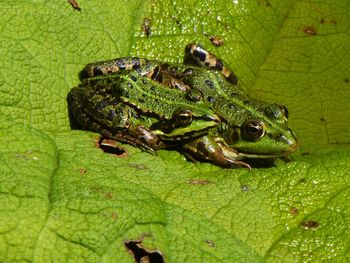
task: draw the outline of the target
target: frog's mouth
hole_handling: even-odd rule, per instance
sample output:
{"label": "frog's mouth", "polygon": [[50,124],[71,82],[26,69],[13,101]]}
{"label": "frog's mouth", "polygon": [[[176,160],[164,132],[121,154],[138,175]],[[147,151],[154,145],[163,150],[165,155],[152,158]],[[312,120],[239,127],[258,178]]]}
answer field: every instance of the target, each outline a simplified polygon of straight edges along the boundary
{"label": "frog's mouth", "polygon": [[246,159],[265,158],[273,158],[286,157],[291,153],[295,151],[296,151],[299,146],[298,142],[294,144],[290,145],[290,147],[282,152],[278,153],[260,153],[252,152],[241,150],[236,150],[238,151],[237,154],[238,158],[242,159]]}

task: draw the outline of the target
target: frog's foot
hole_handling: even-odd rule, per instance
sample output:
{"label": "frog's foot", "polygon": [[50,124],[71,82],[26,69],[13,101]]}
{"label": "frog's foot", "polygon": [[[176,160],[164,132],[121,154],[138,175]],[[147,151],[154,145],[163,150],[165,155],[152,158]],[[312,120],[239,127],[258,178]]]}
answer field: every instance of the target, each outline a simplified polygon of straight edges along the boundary
{"label": "frog's foot", "polygon": [[208,161],[222,167],[230,168],[237,167],[245,167],[251,170],[251,167],[246,163],[242,161],[238,160],[238,155],[235,150],[216,142],[212,139],[207,136],[202,137],[194,140],[190,142],[183,145],[182,148],[184,151],[186,156],[191,160],[199,159]]}
{"label": "frog's foot", "polygon": [[237,84],[238,82],[237,76],[228,68],[223,64],[223,62],[214,55],[208,51],[203,48],[200,44],[193,43],[186,45],[185,52],[184,63],[192,65],[207,67],[209,68],[216,69],[222,72],[226,79],[233,84]]}
{"label": "frog's foot", "polygon": [[128,127],[128,129],[124,131],[118,131],[110,136],[110,132],[108,136],[119,141],[130,144],[152,154],[157,155],[156,150],[166,148],[166,146],[164,142],[156,135],[143,126],[141,125],[137,125],[139,126],[132,126]]}

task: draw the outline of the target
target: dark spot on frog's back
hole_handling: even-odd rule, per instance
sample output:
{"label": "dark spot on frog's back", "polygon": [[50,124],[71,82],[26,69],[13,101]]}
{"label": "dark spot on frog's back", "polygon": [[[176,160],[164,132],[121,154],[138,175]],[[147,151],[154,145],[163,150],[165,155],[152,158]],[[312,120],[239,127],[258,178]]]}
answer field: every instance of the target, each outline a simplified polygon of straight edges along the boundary
{"label": "dark spot on frog's back", "polygon": [[207,79],[209,80],[205,80],[205,82],[208,87],[213,89],[214,88],[214,84],[211,80]]}
{"label": "dark spot on frog's back", "polygon": [[116,116],[116,112],[113,110],[109,110],[108,115],[108,120],[113,121],[113,120]]}
{"label": "dark spot on frog's back", "polygon": [[131,77],[131,81],[132,79],[135,83],[137,81],[137,77],[133,75],[131,75],[130,79]]}
{"label": "dark spot on frog's back", "polygon": [[110,101],[106,99],[102,99],[97,103],[96,108],[97,109],[95,110],[100,111],[104,109],[108,106],[110,105]]}
{"label": "dark spot on frog's back", "polygon": [[215,98],[214,98],[210,96],[209,97],[208,95],[207,100],[209,103],[214,103],[215,102]]}
{"label": "dark spot on frog's back", "polygon": [[236,110],[237,108],[237,106],[233,104],[230,104],[229,107],[230,110]]}

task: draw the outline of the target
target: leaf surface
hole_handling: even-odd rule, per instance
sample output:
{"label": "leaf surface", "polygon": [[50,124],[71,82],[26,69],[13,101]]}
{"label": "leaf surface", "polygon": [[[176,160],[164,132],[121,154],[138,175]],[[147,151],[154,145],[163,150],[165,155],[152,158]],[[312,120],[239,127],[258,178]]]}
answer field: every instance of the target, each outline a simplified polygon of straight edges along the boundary
{"label": "leaf surface", "polygon": [[[167,262],[309,262],[331,261],[344,262],[349,258],[349,226],[350,126],[350,100],[349,4],[346,0],[284,1],[271,0],[243,1],[79,1],[81,12],[73,9],[68,2],[20,1],[2,1],[0,56],[0,146],[0,199],[0,262],[30,261],[45,262],[56,260],[62,262],[132,262],[146,256],[153,262],[161,257]],[[293,161],[288,163],[277,159],[275,167],[247,169],[223,169],[207,163],[190,163],[175,151],[161,151],[154,156],[127,145],[120,145],[126,153],[119,155],[106,153],[97,147],[98,134],[70,129],[66,99],[68,91],[79,83],[78,72],[89,62],[125,56],[138,56],[172,62],[182,62],[184,46],[191,42],[200,42],[234,70],[247,93],[256,98],[286,105],[290,113],[290,124],[297,133],[301,142],[300,151],[292,156]],[[209,39],[214,36],[225,42],[217,48]]]}

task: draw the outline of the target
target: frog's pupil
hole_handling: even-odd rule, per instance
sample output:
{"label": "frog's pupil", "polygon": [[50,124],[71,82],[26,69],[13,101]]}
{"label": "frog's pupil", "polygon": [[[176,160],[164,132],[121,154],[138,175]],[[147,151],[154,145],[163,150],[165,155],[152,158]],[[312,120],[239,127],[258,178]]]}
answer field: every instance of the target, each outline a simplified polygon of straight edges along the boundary
{"label": "frog's pupil", "polygon": [[253,121],[248,122],[245,126],[244,124],[244,133],[247,139],[250,140],[255,141],[259,139],[264,136],[265,132],[263,127],[261,123],[258,121],[253,120]]}
{"label": "frog's pupil", "polygon": [[101,69],[99,68],[101,67],[96,67],[94,68],[93,69],[93,75],[96,76],[104,74],[103,73]]}

